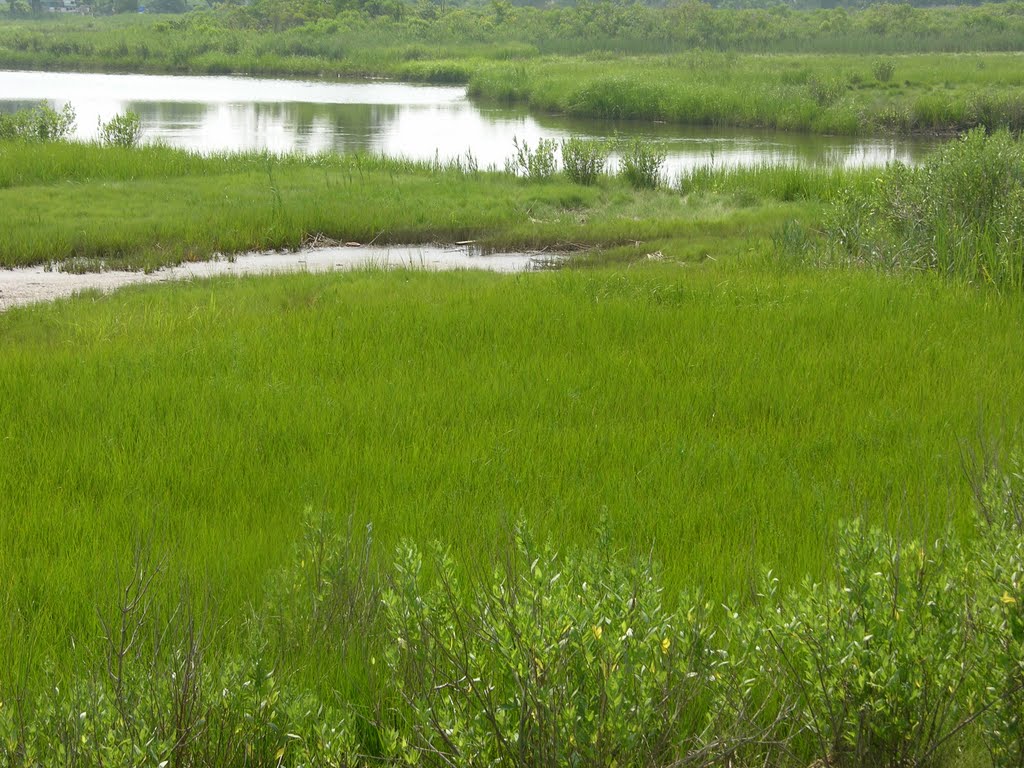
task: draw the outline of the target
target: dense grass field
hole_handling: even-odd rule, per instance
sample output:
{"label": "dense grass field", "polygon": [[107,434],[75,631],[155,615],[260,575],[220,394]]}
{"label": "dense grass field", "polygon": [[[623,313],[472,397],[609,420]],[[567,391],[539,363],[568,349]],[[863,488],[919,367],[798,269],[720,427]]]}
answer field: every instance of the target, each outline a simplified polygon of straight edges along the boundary
{"label": "dense grass field", "polygon": [[[0,317],[2,528],[0,567],[9,613],[33,624],[41,647],[55,652],[94,631],[94,604],[115,587],[115,570],[140,538],[168,554],[172,569],[203,583],[228,615],[242,610],[289,551],[307,505],[361,525],[371,521],[384,559],[401,537],[451,542],[461,563],[481,565],[494,555],[503,532],[520,515],[563,546],[587,542],[602,515],[611,520],[614,546],[639,554],[652,548],[672,588],[699,585],[718,598],[743,593],[763,566],[791,575],[823,572],[837,521],[857,515],[918,536],[969,514],[969,488],[959,469],[960,442],[1015,425],[1023,380],[1019,300],[921,279],[905,280],[864,273],[822,273],[708,264],[498,277],[474,274],[367,273],[213,282],[95,296],[10,312]],[[8,644],[5,663],[23,652]]]}
{"label": "dense grass field", "polygon": [[[502,276],[468,273],[375,272],[200,282],[87,296],[0,314],[0,540],[0,580],[6,642],[0,654],[7,711],[42,719],[110,707],[77,687],[110,665],[110,621],[139,547],[162,573],[146,598],[143,633],[191,603],[203,618],[205,675],[233,674],[230,659],[241,658],[245,675],[275,670],[293,729],[309,736],[306,691],[317,691],[323,705],[370,707],[390,686],[373,683],[377,625],[364,618],[320,642],[308,638],[304,580],[286,587],[321,550],[296,550],[311,508],[339,530],[352,530],[357,553],[369,524],[374,543],[361,580],[391,572],[398,541],[448,544],[457,570],[468,578],[504,558],[518,520],[563,552],[584,551],[606,565],[651,557],[660,565],[667,604],[701,589],[713,603],[750,604],[766,567],[789,583],[831,573],[840,521],[860,518],[903,538],[973,537],[974,501],[960,462],[963,447],[1018,428],[1024,373],[1019,296],[957,286],[928,275],[908,278],[861,271],[823,272],[741,260]],[[146,642],[132,667],[145,676],[166,658]],[[268,724],[267,757],[288,740]],[[70,694],[36,700],[45,680]],[[329,600],[368,600],[350,585]],[[188,623],[170,618],[173,636],[187,638]],[[182,647],[174,644],[165,663],[179,664]],[[298,603],[281,603],[282,583]],[[36,703],[12,710],[25,694]],[[594,550],[600,525],[608,537]],[[16,718],[3,731],[17,737]]]}
{"label": "dense grass field", "polygon": [[924,54],[877,57],[835,54],[825,55],[744,54],[701,52],[655,57],[547,57],[521,62],[501,62],[475,68],[469,79],[469,94],[485,99],[525,103],[538,111],[614,119],[654,120],[697,125],[757,127],[828,134],[919,133],[953,134],[977,125],[1024,129],[1024,102],[1021,98],[1021,54]]}

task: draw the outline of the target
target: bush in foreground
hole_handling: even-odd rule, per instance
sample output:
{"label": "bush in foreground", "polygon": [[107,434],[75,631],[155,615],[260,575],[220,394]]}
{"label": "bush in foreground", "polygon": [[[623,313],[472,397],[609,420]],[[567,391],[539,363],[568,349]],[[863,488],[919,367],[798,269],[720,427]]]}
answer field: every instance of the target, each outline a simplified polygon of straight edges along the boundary
{"label": "bush in foreground", "polygon": [[[82,650],[80,675],[42,690],[3,690],[0,709],[0,751],[5,765],[346,766],[362,765],[625,766],[935,766],[958,765],[966,736],[987,746],[994,765],[1019,766],[1024,753],[1021,713],[1024,692],[1024,462],[1018,456],[1009,474],[986,473],[978,478],[979,534],[968,546],[957,546],[950,530],[928,545],[851,524],[841,534],[834,578],[787,587],[767,573],[757,595],[738,608],[710,605],[694,594],[665,599],[654,564],[617,557],[603,536],[593,548],[567,554],[537,543],[520,527],[504,561],[488,572],[469,577],[438,547],[425,556],[411,544],[401,547],[389,576],[368,568],[368,543],[337,532],[323,516],[308,516],[293,562],[275,578],[268,599],[249,625],[249,646],[240,656],[212,654],[211,625],[190,608],[190,598],[163,612],[154,596],[163,565],[138,554],[115,601],[101,608],[103,635],[95,647]],[[381,677],[359,704],[310,691],[278,666],[290,652],[313,643],[338,664],[351,662],[353,643]]]}

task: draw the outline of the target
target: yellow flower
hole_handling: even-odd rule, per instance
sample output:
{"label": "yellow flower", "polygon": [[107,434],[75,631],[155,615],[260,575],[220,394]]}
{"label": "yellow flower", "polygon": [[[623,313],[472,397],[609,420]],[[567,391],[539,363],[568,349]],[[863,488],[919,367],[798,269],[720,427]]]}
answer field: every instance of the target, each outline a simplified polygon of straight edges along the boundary
{"label": "yellow flower", "polygon": [[663,654],[668,654],[671,644],[671,639],[667,637],[662,640],[661,645],[661,650]]}
{"label": "yellow flower", "polygon": [[1017,599],[1011,596],[1005,590],[1000,602],[1006,605],[1013,605],[1017,603]]}
{"label": "yellow flower", "polygon": [[595,639],[600,640],[602,636],[603,632],[603,628],[599,625],[594,625],[592,628],[593,636],[594,634]]}

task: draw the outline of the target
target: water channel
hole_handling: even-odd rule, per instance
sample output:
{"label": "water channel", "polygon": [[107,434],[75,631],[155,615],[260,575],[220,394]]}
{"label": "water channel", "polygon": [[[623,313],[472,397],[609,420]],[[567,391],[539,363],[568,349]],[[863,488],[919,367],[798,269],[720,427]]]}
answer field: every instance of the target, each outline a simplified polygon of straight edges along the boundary
{"label": "water channel", "polygon": [[514,137],[535,146],[539,138],[639,136],[663,141],[668,151],[667,176],[705,165],[740,166],[764,163],[843,166],[879,166],[897,160],[913,164],[935,143],[897,138],[822,137],[764,131],[682,127],[648,123],[582,120],[528,113],[525,109],[474,103],[462,87],[416,85],[392,82],[328,82],[220,76],[208,77],[0,71],[0,111],[11,111],[45,102],[58,109],[70,102],[77,115],[76,139],[95,139],[98,123],[130,109],[141,116],[145,140],[205,152],[267,149],[274,153],[367,152],[425,160],[463,158],[470,152],[481,168],[502,167],[513,152]]}

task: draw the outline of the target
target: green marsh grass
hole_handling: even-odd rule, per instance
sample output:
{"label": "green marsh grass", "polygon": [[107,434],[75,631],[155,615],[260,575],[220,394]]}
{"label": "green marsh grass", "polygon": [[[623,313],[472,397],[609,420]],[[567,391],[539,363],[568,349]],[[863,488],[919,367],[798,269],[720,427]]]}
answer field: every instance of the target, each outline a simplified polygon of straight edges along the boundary
{"label": "green marsh grass", "polygon": [[[790,577],[825,573],[837,522],[854,514],[897,531],[924,536],[951,519],[969,531],[970,490],[959,469],[960,441],[1017,420],[1024,378],[1020,297],[967,289],[925,276],[909,279],[864,272],[783,271],[746,261],[505,276],[374,272],[201,282],[94,295],[0,315],[0,576],[5,622],[33,642],[3,645],[0,663],[11,669],[49,659],[60,668],[74,643],[96,635],[96,604],[108,598],[139,539],[166,557],[170,575],[162,600],[174,600],[174,585],[185,576],[226,626],[236,626],[290,553],[304,508],[311,506],[359,529],[369,522],[385,562],[400,538],[448,543],[460,568],[478,569],[497,556],[511,522],[523,517],[538,534],[566,546],[590,541],[597,519],[607,518],[615,551],[657,556],[669,590],[702,588],[715,599],[744,598],[764,566]],[[308,672],[351,686],[352,669],[313,667]],[[216,642],[230,649],[234,635],[225,629]]]}
{"label": "green marsh grass", "polygon": [[687,200],[674,190],[633,191],[623,180],[605,177],[592,187],[573,184],[560,173],[546,183],[536,183],[501,172],[478,172],[463,164],[437,165],[367,156],[278,157],[261,154],[204,157],[160,146],[131,149],[57,143],[43,144],[0,143],[0,203],[6,218],[0,237],[0,266],[70,262],[88,266],[153,268],[191,258],[258,249],[295,248],[317,233],[343,241],[390,243],[450,242],[471,239],[490,249],[632,248],[631,259],[673,242],[680,253],[742,253],[769,237],[782,220],[815,217],[825,199],[780,200],[767,185],[755,204],[716,194]]}
{"label": "green marsh grass", "polygon": [[655,120],[694,125],[754,127],[827,134],[930,133],[951,134],[979,125],[1020,131],[1024,124],[1021,95],[1021,58],[1019,54],[918,54],[891,57],[895,74],[892,82],[879,82],[872,72],[873,60],[867,56],[832,54],[828,55],[749,54],[701,51],[663,56],[611,57],[543,57],[521,62],[490,62],[481,66],[469,80],[469,93],[480,99],[524,103],[537,111],[620,120]]}
{"label": "green marsh grass", "polygon": [[[700,169],[661,189],[640,191],[604,175],[592,186],[573,185],[560,173],[540,184],[504,173],[359,156],[281,157],[259,154],[205,157],[161,147],[129,148],[0,143],[0,202],[9,216],[0,235],[0,256],[26,263],[81,257],[144,268],[222,250],[296,245],[314,231],[344,239],[423,240],[471,235],[495,246],[576,244],[607,247],[574,263],[628,262],[622,266],[507,276],[378,271],[203,281],[85,296],[0,314],[0,636],[19,640],[0,644],[0,697],[38,724],[62,723],[78,745],[79,711],[108,718],[90,727],[122,733],[125,718],[95,694],[106,686],[105,629],[139,548],[165,569],[152,595],[153,616],[202,617],[204,682],[219,705],[207,722],[245,740],[243,753],[282,763],[281,728],[300,733],[311,750],[338,723],[372,755],[391,750],[379,718],[382,626],[373,610],[400,541],[449,546],[453,573],[470,580],[507,556],[510,530],[520,521],[565,552],[580,547],[599,562],[650,557],[660,565],[670,610],[700,591],[713,603],[755,606],[765,567],[789,582],[832,574],[840,521],[857,516],[903,537],[972,536],[973,489],[960,468],[963,444],[978,435],[1018,429],[1024,377],[1021,298],[930,276],[811,268],[788,251],[846,190],[872,191],[878,172],[780,168]],[[341,563],[350,620],[316,619],[314,559],[306,572],[310,508],[337,530],[372,531],[374,547]],[[171,663],[197,658],[188,623],[175,622]],[[146,666],[137,685],[158,705],[172,695]],[[251,710],[250,689],[273,704]],[[203,735],[195,749],[217,747]],[[0,731],[18,733],[9,716]]]}

